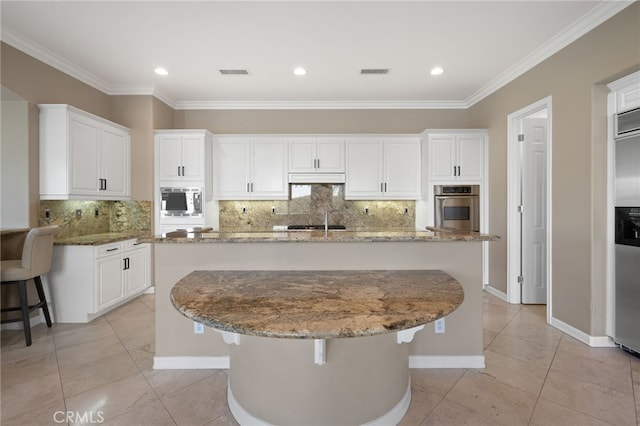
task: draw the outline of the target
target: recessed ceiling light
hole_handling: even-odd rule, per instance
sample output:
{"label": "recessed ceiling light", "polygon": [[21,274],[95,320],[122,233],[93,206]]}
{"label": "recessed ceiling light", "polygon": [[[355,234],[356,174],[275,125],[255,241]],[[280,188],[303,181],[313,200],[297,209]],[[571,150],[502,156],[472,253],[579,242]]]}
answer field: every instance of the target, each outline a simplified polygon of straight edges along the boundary
{"label": "recessed ceiling light", "polygon": [[293,70],[293,73],[298,76],[302,76],[306,74],[306,70],[302,67],[298,67]]}
{"label": "recessed ceiling light", "polygon": [[444,72],[443,68],[439,67],[435,67],[431,69],[430,74],[434,76],[436,76],[441,74]]}
{"label": "recessed ceiling light", "polygon": [[168,75],[168,71],[165,68],[161,67],[156,67],[154,71],[157,75],[164,76]]}

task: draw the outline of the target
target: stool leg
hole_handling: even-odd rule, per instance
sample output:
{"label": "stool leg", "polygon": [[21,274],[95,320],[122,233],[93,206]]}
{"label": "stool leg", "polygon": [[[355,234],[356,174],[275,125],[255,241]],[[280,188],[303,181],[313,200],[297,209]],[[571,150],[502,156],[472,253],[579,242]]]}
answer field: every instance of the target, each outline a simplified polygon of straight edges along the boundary
{"label": "stool leg", "polygon": [[25,336],[26,346],[31,346],[32,341],[31,341],[30,318],[29,305],[26,286],[26,281],[22,280],[23,281],[18,281],[18,286],[22,317],[24,332]]}
{"label": "stool leg", "polygon": [[38,295],[40,300],[43,304],[42,309],[45,317],[46,323],[48,327],[52,327],[52,324],[49,312],[45,294],[43,289],[43,285],[40,276],[34,277],[34,281]]}

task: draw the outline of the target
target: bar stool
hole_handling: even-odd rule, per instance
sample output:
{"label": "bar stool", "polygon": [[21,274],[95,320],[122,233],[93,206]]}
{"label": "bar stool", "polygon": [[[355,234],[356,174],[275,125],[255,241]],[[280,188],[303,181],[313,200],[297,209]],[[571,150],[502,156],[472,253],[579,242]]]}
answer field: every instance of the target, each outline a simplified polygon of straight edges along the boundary
{"label": "bar stool", "polygon": [[[52,326],[46,299],[41,280],[41,276],[49,272],[51,265],[54,235],[58,232],[58,226],[50,226],[30,229],[24,243],[21,260],[3,260],[0,265],[1,279],[1,285],[17,285],[21,306],[2,308],[1,312],[21,311],[21,317],[2,320],[1,323],[5,323],[22,321],[24,330],[26,345],[31,346],[30,313],[35,310],[42,308],[48,328]],[[40,302],[34,305],[29,305],[26,282],[33,279]]]}

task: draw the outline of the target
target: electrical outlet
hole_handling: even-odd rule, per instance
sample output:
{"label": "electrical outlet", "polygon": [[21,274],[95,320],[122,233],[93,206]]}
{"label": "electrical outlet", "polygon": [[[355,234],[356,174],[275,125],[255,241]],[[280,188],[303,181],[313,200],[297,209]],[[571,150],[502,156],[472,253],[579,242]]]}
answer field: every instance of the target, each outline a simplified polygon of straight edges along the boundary
{"label": "electrical outlet", "polygon": [[271,208],[271,213],[274,214],[276,213],[276,209],[273,205]]}
{"label": "electrical outlet", "polygon": [[194,322],[194,334],[204,334],[204,326],[202,323]]}
{"label": "electrical outlet", "polygon": [[97,208],[96,207],[94,211],[94,215],[97,219],[99,216],[99,209]]}
{"label": "electrical outlet", "polygon": [[370,208],[366,207],[364,209],[364,214],[369,214],[369,209]]}
{"label": "electrical outlet", "polygon": [[247,213],[247,207],[242,207],[241,210],[242,213],[245,214]]}
{"label": "electrical outlet", "polygon": [[50,211],[49,209],[45,209],[44,213],[44,217],[45,219],[49,219],[50,217]]}
{"label": "electrical outlet", "polygon": [[76,211],[75,209],[75,215],[76,219],[81,219],[82,215],[82,213],[81,209],[77,209]]}
{"label": "electrical outlet", "polygon": [[443,318],[439,318],[441,319],[436,320],[434,324],[435,328],[435,333],[437,334],[441,334],[445,333],[445,319]]}
{"label": "electrical outlet", "polygon": [[407,215],[408,215],[409,211],[409,210],[406,206],[404,209],[404,214]]}

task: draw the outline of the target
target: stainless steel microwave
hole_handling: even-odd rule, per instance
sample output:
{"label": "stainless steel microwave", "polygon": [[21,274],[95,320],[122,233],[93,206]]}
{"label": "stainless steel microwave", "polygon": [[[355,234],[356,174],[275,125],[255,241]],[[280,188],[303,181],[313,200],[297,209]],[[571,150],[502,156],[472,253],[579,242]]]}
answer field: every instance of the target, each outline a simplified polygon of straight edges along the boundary
{"label": "stainless steel microwave", "polygon": [[191,187],[187,188],[171,187],[160,187],[161,197],[161,206],[160,217],[200,217],[203,215],[202,210],[202,188]]}

